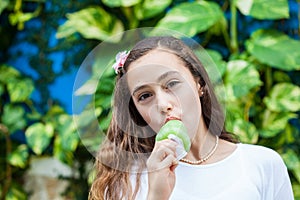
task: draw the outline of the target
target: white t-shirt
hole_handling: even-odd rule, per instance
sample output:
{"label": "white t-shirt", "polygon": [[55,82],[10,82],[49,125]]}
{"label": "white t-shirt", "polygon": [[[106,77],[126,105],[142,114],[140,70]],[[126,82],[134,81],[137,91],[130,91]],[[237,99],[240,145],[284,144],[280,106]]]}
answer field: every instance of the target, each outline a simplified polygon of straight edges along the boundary
{"label": "white t-shirt", "polygon": [[[237,144],[237,149],[228,157],[216,163],[204,165],[192,165],[180,162],[175,170],[176,176],[176,181],[174,189],[169,200],[294,200],[291,185],[286,166],[278,153],[270,149],[261,146],[244,144]],[[143,173],[142,176],[141,188],[136,199],[138,200],[142,200],[146,199],[148,186],[147,173]]]}

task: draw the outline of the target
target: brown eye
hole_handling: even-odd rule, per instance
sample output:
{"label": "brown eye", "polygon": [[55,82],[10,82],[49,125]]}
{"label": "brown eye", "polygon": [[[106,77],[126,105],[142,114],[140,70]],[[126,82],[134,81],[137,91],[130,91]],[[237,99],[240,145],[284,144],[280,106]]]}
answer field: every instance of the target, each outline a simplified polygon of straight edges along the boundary
{"label": "brown eye", "polygon": [[144,93],[140,95],[138,99],[138,101],[143,101],[152,96],[154,96],[150,93]]}

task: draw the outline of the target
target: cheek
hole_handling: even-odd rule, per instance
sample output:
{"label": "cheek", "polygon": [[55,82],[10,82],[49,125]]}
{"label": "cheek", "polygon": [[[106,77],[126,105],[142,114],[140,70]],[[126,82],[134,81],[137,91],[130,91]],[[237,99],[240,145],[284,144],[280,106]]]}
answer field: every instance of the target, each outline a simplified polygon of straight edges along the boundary
{"label": "cheek", "polygon": [[157,123],[155,119],[157,119],[156,113],[155,112],[154,105],[150,105],[144,106],[135,104],[138,111],[145,121],[152,129],[156,131],[156,129],[154,125],[155,124]]}
{"label": "cheek", "polygon": [[198,95],[198,91],[190,88],[189,90],[185,90],[184,97],[185,98],[181,98],[181,106],[183,119],[187,127],[188,131],[191,135],[193,135],[197,132],[199,125],[202,113],[202,109],[200,99]]}
{"label": "cheek", "polygon": [[161,118],[157,112],[155,105],[140,106],[136,104],[137,105],[136,107],[138,111],[143,118],[146,122],[155,132],[159,131],[160,127],[162,126],[161,121],[162,121]]}
{"label": "cheek", "polygon": [[[183,109],[184,112],[184,110],[193,111],[201,111],[201,107],[200,98],[198,93],[197,88],[193,88],[187,85],[186,87],[182,88],[179,94],[181,95],[176,98],[180,101],[180,103]],[[188,113],[184,113],[182,114],[186,114]]]}
{"label": "cheek", "polygon": [[200,121],[200,119],[202,111],[201,104],[199,99],[192,99],[194,100],[189,100],[186,105],[186,106],[183,110],[183,114],[187,119],[188,123],[196,125],[198,124],[196,123]]}
{"label": "cheek", "polygon": [[147,107],[141,106],[136,106],[138,111],[145,121],[149,124],[149,120],[151,119],[150,116],[149,109]]}

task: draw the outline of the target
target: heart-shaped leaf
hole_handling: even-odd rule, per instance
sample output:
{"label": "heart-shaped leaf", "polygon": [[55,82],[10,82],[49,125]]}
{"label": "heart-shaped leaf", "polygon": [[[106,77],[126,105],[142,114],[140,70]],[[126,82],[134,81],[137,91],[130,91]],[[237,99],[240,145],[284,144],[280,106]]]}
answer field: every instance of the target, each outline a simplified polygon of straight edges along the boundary
{"label": "heart-shaped leaf", "polygon": [[222,18],[223,13],[219,5],[213,2],[203,1],[199,1],[193,2],[182,3],[177,6],[173,7],[166,15],[166,16],[159,21],[156,27],[158,30],[163,29],[169,29],[174,30],[191,37],[200,32],[206,31],[218,21]]}
{"label": "heart-shaped leaf", "polygon": [[288,1],[286,0],[274,0],[270,1],[262,0],[236,0],[236,4],[239,10],[245,15],[249,15],[255,18],[260,19],[277,19],[288,18],[289,16],[289,8]]}
{"label": "heart-shaped leaf", "polygon": [[249,53],[262,63],[268,65],[272,67],[277,68],[288,71],[295,70],[300,70],[300,41],[295,40],[284,34],[274,30],[258,30],[252,34],[250,39],[246,43],[246,47]]}
{"label": "heart-shaped leaf", "polygon": [[300,90],[299,86],[289,83],[279,83],[274,86],[268,96],[264,98],[264,102],[270,110],[277,112],[288,112],[290,111],[295,112],[300,110]]}
{"label": "heart-shaped leaf", "polygon": [[51,139],[54,133],[54,129],[52,125],[51,124],[47,124],[45,125],[41,123],[35,123],[26,129],[25,134],[28,146],[38,155],[42,154],[43,151],[47,148],[51,141]]}

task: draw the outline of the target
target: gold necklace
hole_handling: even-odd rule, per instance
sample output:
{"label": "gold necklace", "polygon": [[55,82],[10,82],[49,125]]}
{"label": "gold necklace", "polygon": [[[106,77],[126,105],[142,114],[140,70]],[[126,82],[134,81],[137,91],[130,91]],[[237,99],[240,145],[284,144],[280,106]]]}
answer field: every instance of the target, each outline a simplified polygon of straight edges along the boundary
{"label": "gold necklace", "polygon": [[215,145],[209,154],[205,157],[201,159],[196,161],[192,161],[187,159],[182,158],[180,161],[190,164],[194,165],[198,165],[204,162],[210,158],[215,152],[218,146],[219,140],[219,138],[216,134],[216,140]]}

